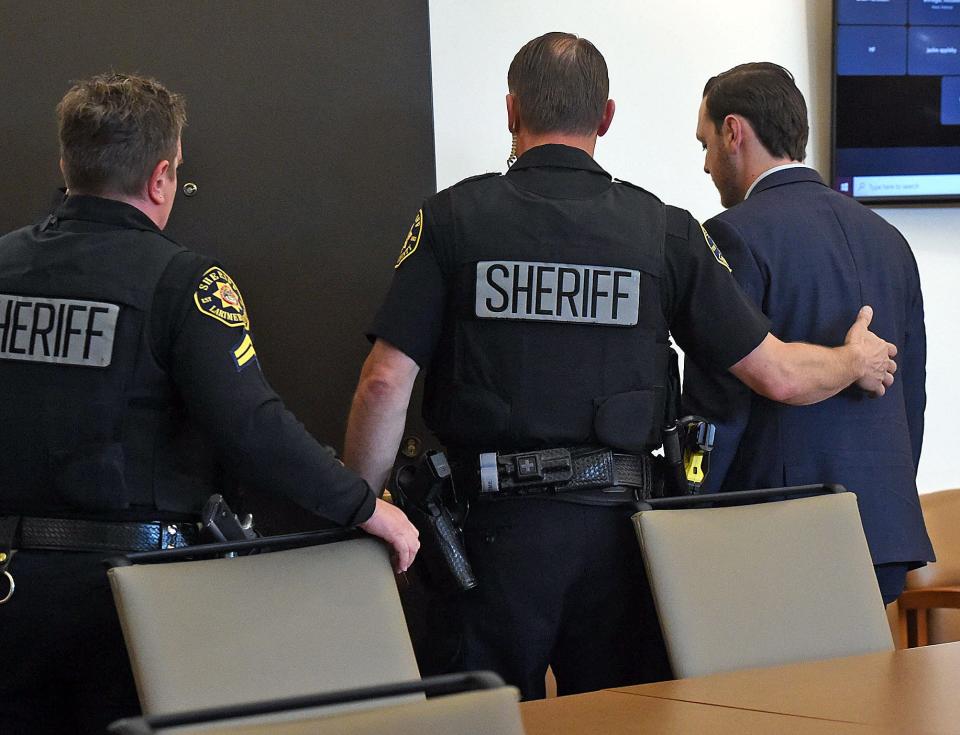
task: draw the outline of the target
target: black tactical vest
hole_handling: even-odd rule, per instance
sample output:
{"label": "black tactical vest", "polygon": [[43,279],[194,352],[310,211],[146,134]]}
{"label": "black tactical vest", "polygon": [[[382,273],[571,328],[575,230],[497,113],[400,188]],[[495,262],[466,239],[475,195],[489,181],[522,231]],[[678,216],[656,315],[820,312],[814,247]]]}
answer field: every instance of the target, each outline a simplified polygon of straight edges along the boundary
{"label": "black tactical vest", "polygon": [[213,489],[215,473],[209,455],[189,430],[185,411],[172,384],[153,354],[148,333],[153,296],[162,273],[181,248],[155,230],[52,217],[44,222],[0,238],[0,486],[0,513],[94,515],[100,517],[148,517],[152,511],[196,512]]}
{"label": "black tactical vest", "polygon": [[449,313],[428,374],[424,404],[424,418],[447,447],[502,451],[597,443],[623,450],[642,451],[659,446],[665,396],[668,330],[661,308],[660,287],[664,258],[665,207],[656,197],[631,185],[615,181],[605,192],[587,199],[551,199],[517,188],[506,175],[469,180],[450,190],[453,220],[452,252],[437,255],[447,270]]}

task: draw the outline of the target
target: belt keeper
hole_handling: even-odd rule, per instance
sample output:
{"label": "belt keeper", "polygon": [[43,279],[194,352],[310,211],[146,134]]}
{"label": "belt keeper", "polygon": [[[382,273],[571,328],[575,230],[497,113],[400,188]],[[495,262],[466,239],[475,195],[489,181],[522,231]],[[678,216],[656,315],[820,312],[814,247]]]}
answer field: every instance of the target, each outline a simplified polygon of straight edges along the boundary
{"label": "belt keeper", "polygon": [[497,454],[493,452],[479,454],[480,476],[480,491],[481,495],[494,493],[498,493],[500,489],[499,484],[497,458]]}
{"label": "belt keeper", "polygon": [[19,516],[5,516],[0,518],[0,576],[5,578],[9,586],[7,590],[0,599],[0,605],[6,603],[13,595],[15,588],[15,583],[13,577],[8,570],[14,554],[13,548],[17,531],[21,520]]}
{"label": "belt keeper", "polygon": [[12,557],[16,536],[21,520],[20,516],[0,516],[0,575],[6,570]]}

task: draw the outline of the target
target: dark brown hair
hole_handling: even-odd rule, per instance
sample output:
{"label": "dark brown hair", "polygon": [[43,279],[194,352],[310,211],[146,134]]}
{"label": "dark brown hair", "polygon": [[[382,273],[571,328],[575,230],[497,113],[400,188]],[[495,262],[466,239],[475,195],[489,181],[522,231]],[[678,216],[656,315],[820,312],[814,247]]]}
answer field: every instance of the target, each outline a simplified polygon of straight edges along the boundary
{"label": "dark brown hair", "polygon": [[508,88],[516,98],[520,120],[529,131],[539,134],[554,132],[585,134],[596,131],[602,118],[608,97],[609,87],[607,67],[602,54],[588,41],[569,33],[551,32],[529,41],[515,56],[508,70]]}
{"label": "dark brown hair", "polygon": [[66,94],[57,106],[61,155],[67,187],[73,192],[92,194],[117,194],[138,195],[159,160],[169,160],[175,170],[178,144],[186,119],[185,99],[180,95],[171,92],[155,80],[126,74],[107,73],[76,83]]}
{"label": "dark brown hair", "polygon": [[703,91],[707,113],[719,133],[726,115],[737,114],[749,121],[762,144],[771,155],[800,161],[804,160],[809,131],[806,103],[795,83],[793,75],[785,68],[771,62],[753,62],[739,65],[708,80]]}

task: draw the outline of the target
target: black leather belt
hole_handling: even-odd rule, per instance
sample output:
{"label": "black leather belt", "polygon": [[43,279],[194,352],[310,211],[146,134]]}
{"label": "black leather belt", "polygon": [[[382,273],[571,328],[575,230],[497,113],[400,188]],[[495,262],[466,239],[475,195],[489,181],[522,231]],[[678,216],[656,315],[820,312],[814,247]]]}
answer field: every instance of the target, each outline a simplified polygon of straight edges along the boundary
{"label": "black leather belt", "polygon": [[20,519],[19,531],[13,544],[13,549],[30,549],[92,551],[150,551],[188,546],[196,543],[198,536],[197,524],[188,522],[175,523],[122,521],[114,522],[31,517],[25,516]]}

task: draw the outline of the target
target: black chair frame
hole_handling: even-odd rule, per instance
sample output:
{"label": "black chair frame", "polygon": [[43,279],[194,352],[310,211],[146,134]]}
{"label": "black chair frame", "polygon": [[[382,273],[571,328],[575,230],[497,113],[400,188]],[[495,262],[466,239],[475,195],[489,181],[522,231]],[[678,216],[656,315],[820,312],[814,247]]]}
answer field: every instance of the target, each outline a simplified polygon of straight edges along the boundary
{"label": "black chair frame", "polygon": [[328,544],[362,537],[367,534],[356,528],[352,527],[261,537],[240,541],[203,544],[154,551],[138,552],[109,557],[103,561],[108,568],[145,564],[161,563],[202,558],[212,558],[229,554],[239,555]]}
{"label": "black chair frame", "polygon": [[210,724],[220,721],[252,717],[392,697],[422,693],[429,697],[442,696],[475,690],[500,688],[506,684],[496,673],[486,671],[435,676],[413,681],[402,682],[309,695],[271,700],[169,714],[125,719],[116,721],[108,727],[108,732],[117,735],[151,735],[160,729],[203,724]]}
{"label": "black chair frame", "polygon": [[693,495],[658,498],[641,501],[636,504],[636,510],[641,511],[694,508],[703,506],[720,507],[749,504],[828,494],[848,492],[842,485],[825,483],[815,484],[719,493],[709,493]]}

